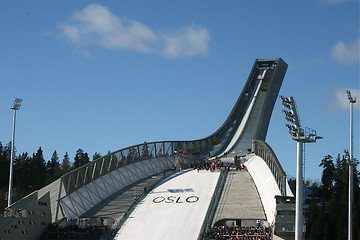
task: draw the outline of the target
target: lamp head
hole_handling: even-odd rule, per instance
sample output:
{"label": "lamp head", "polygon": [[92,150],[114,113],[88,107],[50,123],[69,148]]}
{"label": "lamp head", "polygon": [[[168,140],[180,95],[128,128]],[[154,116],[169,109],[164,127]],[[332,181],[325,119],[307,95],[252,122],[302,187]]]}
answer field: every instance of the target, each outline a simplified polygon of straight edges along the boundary
{"label": "lamp head", "polygon": [[11,106],[10,109],[17,110],[19,110],[21,106],[22,101],[23,100],[19,98],[15,98],[12,108]]}
{"label": "lamp head", "polygon": [[350,90],[345,91],[347,92],[347,96],[350,102],[351,103],[355,103],[356,102],[356,98],[353,98],[351,95],[351,94]]}

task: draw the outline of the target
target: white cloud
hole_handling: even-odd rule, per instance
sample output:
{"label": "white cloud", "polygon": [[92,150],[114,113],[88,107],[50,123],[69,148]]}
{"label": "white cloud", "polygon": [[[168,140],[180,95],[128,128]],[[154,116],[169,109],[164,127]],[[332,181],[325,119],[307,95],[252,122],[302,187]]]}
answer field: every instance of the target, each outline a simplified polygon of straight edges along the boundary
{"label": "white cloud", "polygon": [[106,7],[96,4],[91,4],[82,10],[73,14],[73,15],[68,23],[61,25],[65,36],[72,42],[79,45],[96,45],[108,49],[129,49],[143,52],[147,52],[151,50],[150,45],[157,40],[157,36],[153,31],[137,21],[119,18],[111,13]]}
{"label": "white cloud", "polygon": [[333,95],[333,100],[331,104],[329,105],[329,109],[333,111],[340,110],[349,110],[349,100],[347,94],[347,90],[350,90],[352,98],[356,98],[356,102],[353,105],[353,109],[356,110],[360,110],[360,102],[359,104],[360,90],[358,89],[351,89],[340,88],[336,89]]}
{"label": "white cloud", "polygon": [[359,63],[360,59],[360,38],[349,44],[345,44],[344,42],[340,41],[333,46],[331,50],[331,56],[338,62],[344,64],[354,64]]}
{"label": "white cloud", "polygon": [[210,36],[206,28],[193,26],[191,27],[185,27],[179,30],[173,35],[164,34],[162,35],[163,45],[164,43],[163,54],[166,56],[174,58],[181,57],[187,57],[199,55],[206,55],[208,51],[208,43],[210,39]]}
{"label": "white cloud", "polygon": [[138,21],[119,17],[110,12],[108,8],[98,4],[90,4],[82,10],[74,13],[67,23],[60,25],[60,28],[67,39],[74,44],[81,46],[86,45],[92,45],[111,50],[131,50],[146,53],[150,53],[161,54],[167,57],[173,58],[194,56],[207,54],[210,36],[206,28],[194,26],[184,27],[172,34],[157,33],[148,27]]}

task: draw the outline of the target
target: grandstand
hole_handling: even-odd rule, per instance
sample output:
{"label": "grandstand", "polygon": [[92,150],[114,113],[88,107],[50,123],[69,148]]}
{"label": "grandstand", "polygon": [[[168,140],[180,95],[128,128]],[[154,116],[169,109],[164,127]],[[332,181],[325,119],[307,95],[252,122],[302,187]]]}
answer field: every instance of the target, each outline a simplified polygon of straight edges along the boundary
{"label": "grandstand", "polygon": [[190,141],[169,141],[145,143],[118,150],[71,171],[47,186],[14,203],[5,210],[5,218],[0,219],[0,239],[40,239],[47,240],[64,238],[71,239],[121,239],[292,239],[294,234],[294,210],[293,195],[287,182],[286,176],[275,154],[265,140],[273,108],[288,66],[281,58],[275,59],[256,59],[243,89],[229,116],[221,127],[214,133],[202,139]]}

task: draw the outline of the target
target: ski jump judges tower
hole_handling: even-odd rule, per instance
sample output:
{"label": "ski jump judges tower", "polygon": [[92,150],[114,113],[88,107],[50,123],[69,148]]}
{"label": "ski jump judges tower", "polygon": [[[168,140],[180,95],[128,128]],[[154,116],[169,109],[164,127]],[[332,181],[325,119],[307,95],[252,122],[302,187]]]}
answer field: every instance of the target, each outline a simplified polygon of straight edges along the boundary
{"label": "ski jump judges tower", "polygon": [[[231,202],[239,197],[231,189],[235,183],[243,180],[233,180],[233,184],[229,183],[230,174],[220,174],[214,194],[223,197],[211,201],[201,231],[212,225],[237,224],[246,224],[257,219],[272,226],[278,236],[294,233],[294,216],[293,195],[288,185],[285,173],[272,149],[265,141],[270,120],[274,105],[287,69],[287,64],[280,58],[276,59],[256,59],[244,87],[229,116],[218,130],[209,136],[198,140],[188,141],[166,141],[145,143],[118,150],[93,161],[64,175],[54,182],[14,203],[9,207],[5,209],[5,217],[0,219],[0,239],[36,239],[48,224],[65,218],[70,219],[85,217],[90,210],[102,205],[110,198],[117,194],[129,194],[129,189],[136,184],[153,179],[161,180],[163,176],[170,174],[170,170],[175,171],[188,168],[192,165],[206,160],[220,159],[226,162],[238,161],[247,165],[249,177],[245,177],[254,185],[255,197],[259,203],[261,210],[258,215],[251,212],[251,203],[243,199],[239,199],[245,206],[235,211]],[[130,203],[120,215],[109,215],[108,224],[118,229],[132,203],[132,198]],[[225,188],[233,193],[224,197],[222,193]],[[231,205],[231,211],[225,210]],[[248,216],[236,215],[237,211],[241,214]],[[248,213],[243,212],[247,208]]]}

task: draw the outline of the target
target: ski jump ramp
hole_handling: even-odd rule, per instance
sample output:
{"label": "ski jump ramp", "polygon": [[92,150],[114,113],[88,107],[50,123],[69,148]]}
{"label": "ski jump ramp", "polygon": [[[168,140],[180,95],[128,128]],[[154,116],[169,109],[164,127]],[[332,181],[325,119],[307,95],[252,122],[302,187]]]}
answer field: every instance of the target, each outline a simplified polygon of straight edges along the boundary
{"label": "ski jump ramp", "polygon": [[[219,129],[207,137],[198,140],[150,142],[124,148],[99,158],[64,175],[56,181],[18,201],[6,209],[6,224],[0,225],[2,232],[8,233],[12,225],[16,224],[18,218],[31,218],[31,226],[23,224],[20,228],[27,232],[27,239],[35,239],[47,224],[66,218],[73,219],[89,216],[100,216],[95,209],[107,209],[101,206],[116,195],[129,193],[128,189],[152,177],[167,173],[170,169],[175,170],[187,169],[191,166],[212,159],[223,159],[242,162],[249,167],[249,178],[254,184],[254,195],[261,201],[257,217],[273,225],[277,222],[285,230],[290,223],[277,221],[276,213],[281,213],[278,203],[282,197],[292,196],[283,170],[275,154],[265,141],[272,112],[287,69],[287,64],[280,58],[274,59],[256,59],[242,91],[227,119]],[[165,180],[150,192],[137,206],[130,217],[124,209],[110,216],[116,222],[126,220],[117,235],[117,239],[152,239],[160,239],[158,234],[170,236],[166,239],[177,239],[195,239],[203,225],[209,222],[208,208],[219,177],[217,172],[181,171],[170,179]],[[219,223],[240,222],[242,217],[225,209],[238,198],[234,194],[225,196],[226,190],[231,188],[230,179],[242,179],[239,175],[228,179],[223,190],[221,204],[215,207],[223,206],[225,210],[212,217]],[[41,217],[25,214],[33,205],[43,209]],[[19,217],[19,212],[24,213]]]}
{"label": "ski jump ramp", "polygon": [[143,199],[129,217],[117,234],[115,240],[128,239],[149,240],[172,239],[184,240],[185,239],[197,239],[199,235],[203,223],[220,173],[207,171],[184,170],[167,179],[162,182]]}

